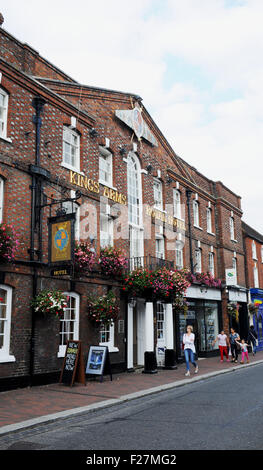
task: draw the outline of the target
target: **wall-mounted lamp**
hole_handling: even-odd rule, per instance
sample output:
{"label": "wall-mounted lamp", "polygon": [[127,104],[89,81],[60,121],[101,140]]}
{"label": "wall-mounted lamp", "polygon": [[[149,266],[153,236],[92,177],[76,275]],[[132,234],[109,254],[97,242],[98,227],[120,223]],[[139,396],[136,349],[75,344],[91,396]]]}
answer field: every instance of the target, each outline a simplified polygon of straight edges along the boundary
{"label": "wall-mounted lamp", "polygon": [[119,148],[120,153],[123,157],[126,153],[126,149],[125,145],[120,145]]}
{"label": "wall-mounted lamp", "polygon": [[146,168],[146,169],[150,175],[151,171],[152,173],[153,168],[151,164],[148,164]]}
{"label": "wall-mounted lamp", "polygon": [[94,137],[94,138],[98,136],[98,133],[95,128],[91,128],[89,131],[89,135],[92,137]]}
{"label": "wall-mounted lamp", "polygon": [[205,284],[201,284],[200,288],[200,292],[203,293],[207,293],[207,286]]}

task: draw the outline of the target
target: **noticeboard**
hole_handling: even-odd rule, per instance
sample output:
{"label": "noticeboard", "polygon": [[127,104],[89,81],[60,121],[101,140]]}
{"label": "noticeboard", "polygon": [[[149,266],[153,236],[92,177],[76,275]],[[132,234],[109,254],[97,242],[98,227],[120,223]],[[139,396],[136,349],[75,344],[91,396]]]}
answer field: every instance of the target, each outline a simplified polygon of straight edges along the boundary
{"label": "noticeboard", "polygon": [[86,374],[96,375],[101,376],[101,382],[103,375],[109,374],[112,381],[112,376],[111,369],[109,353],[107,346],[90,346],[87,364],[86,369]]}
{"label": "noticeboard", "polygon": [[73,341],[75,340],[69,341],[68,339],[67,344],[66,351],[62,369],[60,377],[60,383],[65,383],[72,386],[74,382],[79,382],[83,384],[86,384],[85,380],[84,363],[82,355],[81,346],[81,341]]}

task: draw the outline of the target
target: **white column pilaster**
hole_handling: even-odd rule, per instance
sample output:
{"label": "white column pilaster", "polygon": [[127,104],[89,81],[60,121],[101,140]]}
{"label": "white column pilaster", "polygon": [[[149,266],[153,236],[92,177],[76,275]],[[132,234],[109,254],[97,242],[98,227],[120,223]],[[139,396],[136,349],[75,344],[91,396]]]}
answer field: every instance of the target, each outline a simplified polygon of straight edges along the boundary
{"label": "white column pilaster", "polygon": [[133,367],[133,306],[130,304],[128,304],[127,321],[127,369],[132,369]]}
{"label": "white column pilaster", "polygon": [[166,331],[165,332],[166,344],[166,348],[169,349],[173,349],[174,347],[174,333],[173,318],[173,314],[172,303],[171,305],[170,303],[165,305],[165,327]]}
{"label": "white column pilaster", "polygon": [[146,302],[145,311],[145,351],[154,351],[154,328],[153,309],[153,303],[151,302]]}

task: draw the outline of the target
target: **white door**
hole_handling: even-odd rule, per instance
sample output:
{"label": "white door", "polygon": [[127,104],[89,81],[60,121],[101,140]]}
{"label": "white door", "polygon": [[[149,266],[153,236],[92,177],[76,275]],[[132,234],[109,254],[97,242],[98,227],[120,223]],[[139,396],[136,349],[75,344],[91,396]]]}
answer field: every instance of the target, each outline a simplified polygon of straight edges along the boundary
{"label": "white door", "polygon": [[144,365],[145,340],[145,307],[143,302],[137,301],[137,364],[140,365]]}
{"label": "white door", "polygon": [[157,302],[157,352],[156,350],[157,364],[159,366],[164,366],[165,362],[165,358],[166,338],[166,329],[165,320],[166,322],[165,313],[165,304],[161,302]]}

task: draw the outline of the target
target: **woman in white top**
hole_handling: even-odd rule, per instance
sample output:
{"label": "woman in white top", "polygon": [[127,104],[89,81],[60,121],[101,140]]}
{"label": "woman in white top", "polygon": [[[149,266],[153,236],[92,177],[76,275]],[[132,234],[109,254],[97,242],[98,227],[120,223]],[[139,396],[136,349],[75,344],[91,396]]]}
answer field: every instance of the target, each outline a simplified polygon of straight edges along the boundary
{"label": "woman in white top", "polygon": [[225,354],[227,362],[229,362],[229,360],[227,346],[229,346],[229,340],[227,336],[224,332],[223,329],[220,334],[219,333],[217,337],[214,341],[213,344],[215,344],[218,339],[218,341],[220,352],[221,358],[221,362],[223,362],[223,354]]}
{"label": "woman in white top", "polygon": [[195,336],[193,332],[193,327],[189,324],[187,327],[187,331],[188,332],[183,335],[184,355],[185,353],[186,366],[187,370],[185,374],[186,376],[190,376],[190,360],[193,365],[194,365],[196,374],[198,371],[198,367],[195,361],[195,352],[196,352],[194,343],[195,339]]}

